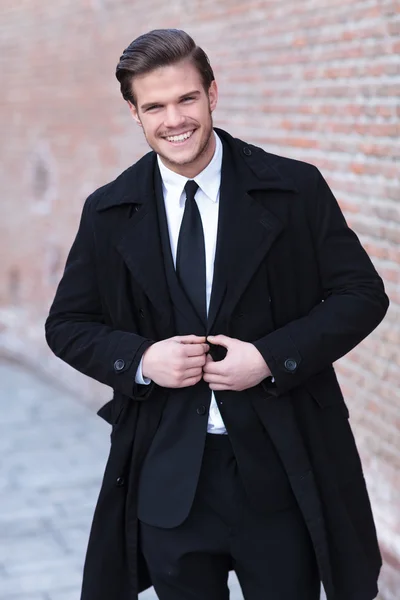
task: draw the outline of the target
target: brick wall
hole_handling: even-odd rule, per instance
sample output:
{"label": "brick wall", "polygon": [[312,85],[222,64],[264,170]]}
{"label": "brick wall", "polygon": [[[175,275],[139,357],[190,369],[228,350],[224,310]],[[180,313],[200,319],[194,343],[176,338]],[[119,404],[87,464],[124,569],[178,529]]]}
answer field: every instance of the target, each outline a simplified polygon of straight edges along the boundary
{"label": "brick wall", "polygon": [[54,2],[47,0],[1,0],[0,45],[0,71],[2,78],[0,105],[1,150],[0,159],[1,202],[0,237],[0,346],[4,352],[64,380],[84,397],[96,396],[98,402],[109,394],[108,390],[75,373],[52,357],[43,340],[43,323],[76,229],[83,201],[91,190],[113,178],[147,149],[122,100],[113,73],[120,53],[136,35],[155,27],[180,27],[186,29],[208,52],[220,86],[220,101],[214,123],[273,152],[315,163],[329,181],[351,225],[356,230],[385,281],[392,304],[386,320],[373,335],[337,365],[363,459],[385,560],[382,582],[383,598],[400,600],[400,574],[400,514],[398,496],[400,489],[399,431],[400,427],[400,278],[399,127],[400,105],[400,4],[398,0],[285,0],[242,1],[232,0],[147,0],[145,12],[141,3],[124,0],[87,0],[77,6],[66,0]]}

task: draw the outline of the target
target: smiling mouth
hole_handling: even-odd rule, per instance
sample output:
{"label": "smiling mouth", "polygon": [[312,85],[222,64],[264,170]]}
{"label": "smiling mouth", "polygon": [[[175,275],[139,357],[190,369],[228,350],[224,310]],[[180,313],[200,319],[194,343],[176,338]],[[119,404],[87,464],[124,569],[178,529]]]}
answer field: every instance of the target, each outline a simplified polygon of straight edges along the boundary
{"label": "smiling mouth", "polygon": [[194,130],[191,130],[184,133],[178,135],[170,136],[166,136],[165,138],[168,142],[173,143],[180,143],[184,142],[190,138],[194,132]]}

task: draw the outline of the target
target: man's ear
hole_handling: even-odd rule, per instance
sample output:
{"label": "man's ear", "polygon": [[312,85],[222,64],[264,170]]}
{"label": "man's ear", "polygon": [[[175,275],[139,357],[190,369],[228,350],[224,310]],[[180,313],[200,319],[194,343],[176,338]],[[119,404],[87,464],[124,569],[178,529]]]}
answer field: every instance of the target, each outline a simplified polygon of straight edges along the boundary
{"label": "man's ear", "polygon": [[210,85],[208,92],[209,103],[211,112],[213,112],[215,109],[217,105],[218,97],[218,88],[215,80],[213,80]]}
{"label": "man's ear", "polygon": [[129,100],[128,102],[128,106],[131,114],[133,118],[139,126],[142,126],[141,120],[140,120],[137,109],[134,104],[132,104]]}

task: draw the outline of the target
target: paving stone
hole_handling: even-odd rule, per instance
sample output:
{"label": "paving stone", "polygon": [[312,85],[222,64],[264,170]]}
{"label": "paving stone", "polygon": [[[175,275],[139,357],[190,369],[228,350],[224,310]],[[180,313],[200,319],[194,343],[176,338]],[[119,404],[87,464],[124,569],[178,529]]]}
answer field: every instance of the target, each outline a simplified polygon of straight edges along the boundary
{"label": "paving stone", "polygon": [[50,594],[48,597],[48,600],[79,600],[80,596],[80,589],[81,588],[77,587],[76,588],[72,588],[55,592]]}
{"label": "paving stone", "polygon": [[0,600],[79,600],[83,564],[92,517],[109,448],[109,427],[84,405],[14,365],[0,364],[0,511]]}
{"label": "paving stone", "polygon": [[[26,594],[8,595],[6,596],[2,594],[0,596],[0,600],[27,600],[27,596]],[[49,598],[47,594],[31,595],[30,593],[29,598],[29,600],[49,600]],[[78,599],[73,599],[76,600]]]}
{"label": "paving stone", "polygon": [[80,569],[74,569],[69,565],[65,568],[51,572],[45,571],[23,574],[10,578],[5,578],[1,583],[1,593],[5,595],[17,594],[21,594],[21,600],[31,600],[32,595],[37,594],[51,594],[52,590],[56,591],[67,586],[72,586],[79,588],[82,575]]}

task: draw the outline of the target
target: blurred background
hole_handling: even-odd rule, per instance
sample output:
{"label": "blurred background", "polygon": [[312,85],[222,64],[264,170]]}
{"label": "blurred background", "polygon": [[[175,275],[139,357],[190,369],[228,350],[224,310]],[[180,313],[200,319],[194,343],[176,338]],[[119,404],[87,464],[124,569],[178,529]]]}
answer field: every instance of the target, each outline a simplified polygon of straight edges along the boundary
{"label": "blurred background", "polygon": [[52,356],[44,341],[44,322],[78,225],[83,202],[89,193],[117,176],[148,149],[121,96],[114,73],[121,52],[135,37],[155,27],[184,28],[208,54],[219,85],[220,98],[214,122],[234,135],[271,152],[317,164],[331,186],[351,226],[356,231],[385,282],[391,305],[387,318],[369,338],[336,365],[363,461],[384,560],[381,582],[382,600],[400,600],[400,59],[400,0],[391,0],[209,0],[129,0],[84,0],[78,4],[65,0],[0,0],[0,192],[0,600],[77,600],[88,529],[108,449],[108,430],[95,415],[95,409],[110,397],[109,389],[79,374]]}

